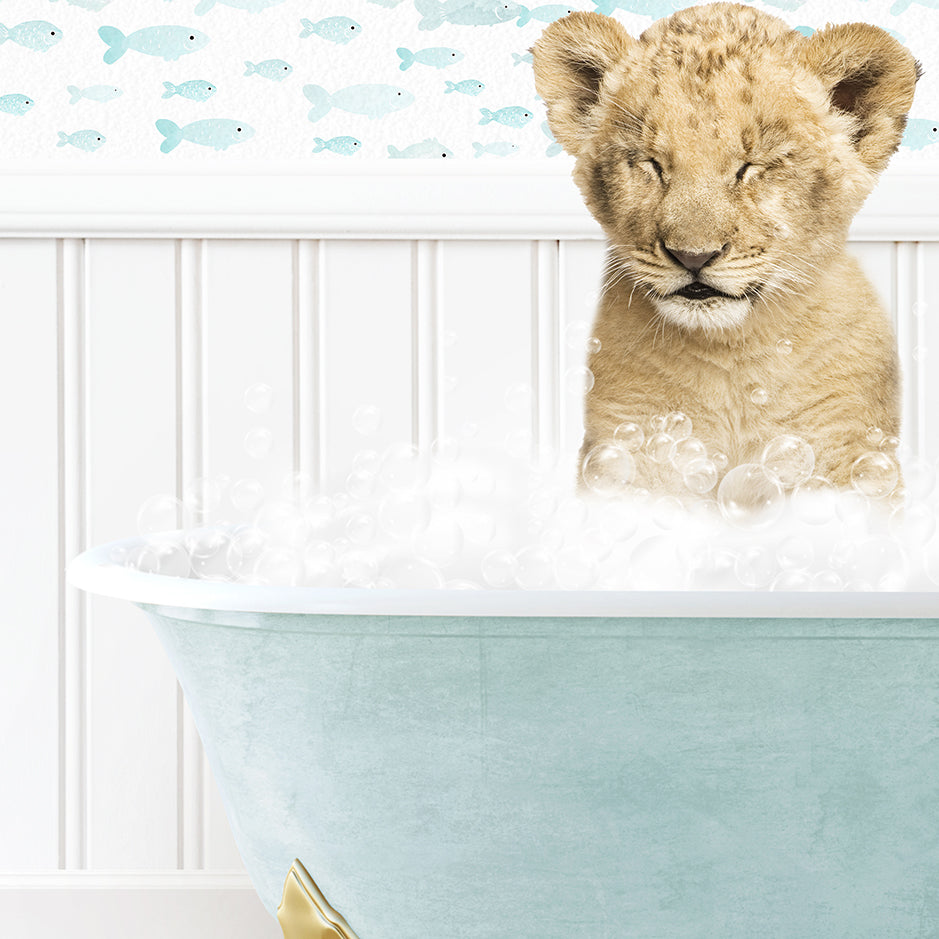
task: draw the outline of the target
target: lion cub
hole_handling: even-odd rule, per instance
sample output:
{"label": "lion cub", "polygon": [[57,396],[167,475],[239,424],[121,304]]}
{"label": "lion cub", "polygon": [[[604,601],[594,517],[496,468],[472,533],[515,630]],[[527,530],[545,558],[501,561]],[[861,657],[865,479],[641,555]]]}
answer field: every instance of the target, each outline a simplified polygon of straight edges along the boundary
{"label": "lion cub", "polygon": [[[574,176],[588,207],[608,236],[608,267],[594,330],[601,346],[588,362],[596,380],[586,399],[583,455],[597,444],[612,442],[618,424],[636,421],[648,434],[653,416],[683,411],[710,451],[726,453],[731,465],[758,460],[766,442],[780,434],[797,434],[814,448],[817,474],[848,486],[852,461],[873,447],[865,438],[872,425],[895,437],[899,431],[899,370],[891,326],[874,290],[845,248],[849,225],[899,144],[920,70],[912,55],[885,31],[867,24],[834,25],[807,38],[779,19],[742,4],[718,3],[683,10],[655,23],[636,40],[614,19],[594,13],[573,13],[549,26],[533,48],[535,77],[555,137],[576,160]],[[637,486],[669,486],[672,470],[647,459],[639,460]]]}

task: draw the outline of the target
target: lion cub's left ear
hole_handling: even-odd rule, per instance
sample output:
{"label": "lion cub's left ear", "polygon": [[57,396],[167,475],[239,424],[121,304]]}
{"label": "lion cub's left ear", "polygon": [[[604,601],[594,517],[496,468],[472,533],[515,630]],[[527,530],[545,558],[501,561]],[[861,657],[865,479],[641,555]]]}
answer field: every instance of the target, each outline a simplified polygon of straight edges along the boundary
{"label": "lion cub's left ear", "polygon": [[538,93],[547,103],[549,125],[556,139],[570,155],[578,155],[596,129],[597,113],[595,107],[600,98],[604,79],[637,43],[614,18],[592,12],[574,12],[552,23],[544,32],[532,48],[535,83]]}
{"label": "lion cub's left ear", "polygon": [[884,30],[866,23],[831,25],[807,38],[799,51],[803,65],[819,76],[828,90],[832,106],[856,118],[854,146],[867,168],[879,173],[900,144],[916,83],[922,73],[919,64],[908,50]]}

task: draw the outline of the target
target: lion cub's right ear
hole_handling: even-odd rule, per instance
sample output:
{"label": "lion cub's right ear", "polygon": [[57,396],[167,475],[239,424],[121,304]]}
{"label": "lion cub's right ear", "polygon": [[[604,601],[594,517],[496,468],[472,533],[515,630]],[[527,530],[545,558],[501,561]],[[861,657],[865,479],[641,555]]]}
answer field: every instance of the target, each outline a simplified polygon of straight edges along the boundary
{"label": "lion cub's right ear", "polygon": [[578,155],[596,128],[596,106],[604,78],[636,42],[619,22],[610,17],[592,12],[575,12],[551,24],[532,48],[535,82],[538,93],[547,103],[549,124],[556,139],[570,155]]}

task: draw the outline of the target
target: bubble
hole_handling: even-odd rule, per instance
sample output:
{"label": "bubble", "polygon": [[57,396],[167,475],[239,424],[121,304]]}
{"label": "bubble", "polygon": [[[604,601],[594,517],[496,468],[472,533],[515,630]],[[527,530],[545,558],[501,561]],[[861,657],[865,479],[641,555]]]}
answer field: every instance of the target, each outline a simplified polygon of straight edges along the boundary
{"label": "bubble", "polygon": [[817,572],[812,578],[811,585],[811,589],[817,591],[839,591],[843,590],[845,585],[841,576],[836,572],[829,569]]}
{"label": "bubble", "polygon": [[354,471],[374,476],[379,473],[381,466],[381,456],[375,449],[364,449],[356,452],[353,458],[352,465]]}
{"label": "bubble", "polygon": [[662,429],[665,433],[669,434],[674,440],[679,441],[690,437],[692,432],[693,427],[691,419],[681,411],[674,411],[666,415],[665,422]]}
{"label": "bubble", "polygon": [[939,587],[939,537],[933,537],[924,548],[922,560],[925,573],[933,584]]}
{"label": "bubble", "polygon": [[284,546],[270,546],[262,549],[254,564],[252,578],[255,583],[288,586],[295,586],[302,583],[305,571],[302,556],[296,549]]}
{"label": "bubble", "polygon": [[272,449],[273,443],[273,436],[270,430],[264,427],[256,427],[247,432],[244,439],[244,447],[249,456],[259,460],[263,459],[269,455]]}
{"label": "bubble", "polygon": [[311,498],[303,507],[303,515],[312,532],[324,532],[334,521],[336,514],[336,506],[334,498],[324,495]]}
{"label": "bubble", "polygon": [[464,438],[471,439],[479,435],[479,425],[473,421],[466,421],[461,426],[461,434]]}
{"label": "bubble", "polygon": [[389,559],[382,567],[382,578],[387,581],[389,586],[400,589],[440,589],[444,583],[444,578],[437,567],[425,560],[417,558],[402,556]]}
{"label": "bubble", "polygon": [[582,547],[575,545],[562,548],[555,554],[554,565],[555,577],[559,586],[564,589],[587,589],[595,583],[598,575],[598,563],[586,553]]}
{"label": "bubble", "polygon": [[565,343],[568,349],[573,350],[578,350],[583,349],[589,334],[590,328],[589,324],[584,321],[577,321],[569,324],[565,330]]}
{"label": "bubble", "polygon": [[910,506],[899,506],[891,514],[888,520],[888,527],[893,537],[905,545],[924,545],[931,539],[936,530],[936,518],[933,510],[923,504],[914,504]]}
{"label": "bubble", "polygon": [[531,491],[526,504],[530,517],[539,522],[546,522],[553,516],[558,504],[558,495],[554,489],[543,487]]}
{"label": "bubble", "polygon": [[150,497],[142,503],[137,514],[137,530],[140,535],[147,535],[162,532],[174,531],[184,524],[183,518],[184,506],[181,500],[170,494],[162,493]]}
{"label": "bubble", "polygon": [[835,517],[837,493],[836,488],[827,478],[820,476],[811,476],[796,488],[792,493],[791,504],[794,515],[801,521],[811,524],[819,525],[827,523]]}
{"label": "bubble", "polygon": [[562,528],[569,530],[582,528],[588,519],[589,511],[585,502],[577,497],[569,497],[562,500],[559,505],[556,517]]}
{"label": "bubble", "polygon": [[517,383],[510,386],[506,391],[504,397],[505,406],[510,413],[517,415],[526,415],[530,413],[532,402],[532,390],[530,385],[526,383]]}
{"label": "bubble", "polygon": [[167,538],[157,538],[130,549],[126,553],[122,562],[127,566],[143,572],[175,577],[189,577],[191,569],[190,558],[184,546],[178,540]]}
{"label": "bubble", "polygon": [[504,588],[514,585],[517,567],[515,555],[510,551],[503,549],[494,549],[486,554],[481,560],[481,571],[484,581],[490,586],[496,588]]}
{"label": "bubble", "polygon": [[351,472],[347,478],[345,487],[346,491],[353,499],[360,500],[364,500],[373,494],[376,488],[376,477],[374,473],[356,469]]}
{"label": "bubble", "polygon": [[800,536],[791,536],[786,538],[776,547],[776,558],[780,567],[784,569],[807,569],[814,560],[815,550],[810,540]]}
{"label": "bubble", "polygon": [[898,465],[889,455],[881,451],[868,451],[856,459],[852,464],[850,472],[851,483],[855,490],[869,498],[878,499],[884,498],[892,493],[896,487],[899,477]]}
{"label": "bubble", "polygon": [[295,505],[284,500],[275,500],[263,504],[257,511],[254,521],[254,527],[267,534],[274,543],[296,547],[302,545],[311,534],[311,524],[306,512]]}
{"label": "bubble", "polygon": [[460,456],[461,450],[459,440],[451,436],[442,436],[435,439],[432,444],[431,449],[434,460],[440,464],[451,465],[456,464]]}
{"label": "bubble", "polygon": [[440,567],[445,567],[458,560],[464,546],[464,532],[455,518],[444,516],[433,517],[427,527],[413,536],[412,542],[414,550],[418,556]]}
{"label": "bubble", "polygon": [[899,438],[895,436],[885,436],[878,448],[883,451],[895,451],[899,448],[900,444]]}
{"label": "bubble", "polygon": [[350,541],[357,545],[363,546],[369,544],[374,540],[378,530],[377,522],[373,516],[365,512],[357,512],[348,518],[345,528]]}
{"label": "bubble", "polygon": [[420,452],[417,447],[411,444],[400,444],[390,448],[386,453],[382,462],[381,475],[382,482],[393,492],[404,492],[416,490],[427,480],[429,473],[428,462]]}
{"label": "bubble", "polygon": [[666,417],[663,415],[654,415],[650,420],[649,424],[650,428],[653,433],[660,433],[665,431]]}
{"label": "bubble", "polygon": [[592,371],[586,366],[568,369],[565,375],[565,386],[568,393],[572,396],[581,396],[587,394],[593,389],[595,381],[595,377]]}
{"label": "bubble", "polygon": [[264,490],[262,485],[256,478],[243,478],[234,482],[229,491],[229,499],[233,507],[239,512],[250,513],[256,510],[260,505],[264,496]]}
{"label": "bubble", "polygon": [[727,455],[720,451],[715,451],[710,458],[719,472],[727,468],[729,464],[729,459]]}
{"label": "bubble", "polygon": [[644,452],[653,462],[660,464],[667,464],[669,460],[674,440],[670,435],[662,431],[656,431],[645,441]]}
{"label": "bubble", "polygon": [[597,353],[601,350],[602,346],[601,340],[596,337],[589,337],[585,344],[587,354],[592,355]]}
{"label": "bubble", "polygon": [[631,453],[625,448],[611,444],[601,444],[592,448],[585,456],[582,467],[582,478],[585,485],[590,491],[598,495],[607,496],[622,494],[623,490],[630,485],[635,476],[635,462]]}
{"label": "bubble", "polygon": [[866,496],[856,490],[846,490],[839,492],[835,501],[835,511],[837,516],[843,523],[856,527],[865,525],[871,513],[871,504]]}
{"label": "bubble", "polygon": [[380,429],[382,422],[382,413],[379,407],[373,404],[362,404],[354,412],[352,418],[352,425],[356,432],[363,436],[370,436],[375,434]]}
{"label": "bubble", "polygon": [[618,425],[614,431],[614,441],[619,445],[632,452],[638,451],[642,446],[644,442],[645,436],[644,432],[640,425],[632,422],[625,422]]}
{"label": "bubble", "polygon": [[253,413],[260,414],[268,412],[270,410],[273,400],[273,389],[267,384],[263,382],[258,382],[249,386],[245,391],[243,397],[244,403],[247,409]]}
{"label": "bubble", "polygon": [[379,570],[379,564],[377,559],[371,551],[364,549],[343,552],[338,562],[339,571],[343,582],[346,586],[359,587],[371,587],[377,579]]}
{"label": "bubble", "polygon": [[517,585],[524,589],[537,589],[546,587],[553,581],[553,560],[549,552],[539,547],[529,546],[519,551],[516,557],[516,567],[515,576]]}
{"label": "bubble", "polygon": [[652,520],[660,528],[667,530],[678,529],[687,519],[683,505],[680,500],[673,496],[659,496],[652,504]]}
{"label": "bubble", "polygon": [[769,478],[784,489],[791,489],[800,485],[811,477],[815,466],[815,456],[812,447],[799,436],[784,434],[775,437],[767,444],[762,453],[761,460],[764,471]]}
{"label": "bubble", "polygon": [[463,491],[463,487],[455,467],[438,467],[431,474],[429,481],[424,490],[430,503],[434,508],[449,510],[455,509],[461,501]]}
{"label": "bubble", "polygon": [[188,531],[183,542],[189,554],[193,574],[202,579],[216,581],[231,580],[231,573],[227,558],[230,539],[226,532],[213,528],[200,528]]}
{"label": "bubble", "polygon": [[905,585],[908,573],[905,555],[899,546],[889,538],[878,536],[872,536],[846,544],[841,560],[842,570],[849,580],[869,583],[875,590],[891,590],[902,589]]}
{"label": "bubble", "polygon": [[872,426],[867,428],[866,437],[867,442],[873,447],[879,447],[885,436],[884,432],[878,427]]}
{"label": "bubble", "polygon": [[200,477],[191,481],[184,490],[183,503],[196,518],[203,519],[219,508],[221,504],[223,495],[223,486],[218,478]]}
{"label": "bubble", "polygon": [[734,573],[740,583],[747,587],[754,589],[765,587],[770,584],[777,573],[777,563],[772,551],[766,545],[753,545],[744,549],[736,558],[734,564]]}
{"label": "bubble", "polygon": [[769,399],[769,394],[767,390],[760,385],[750,387],[749,394],[750,401],[759,406],[766,405]]}
{"label": "bubble", "polygon": [[281,494],[284,500],[292,502],[299,505],[312,497],[314,490],[313,478],[310,474],[298,471],[292,471],[285,474],[281,481]]}
{"label": "bubble", "polygon": [[378,516],[381,527],[392,536],[403,539],[410,539],[413,535],[427,527],[431,517],[431,507],[426,497],[419,493],[392,493],[381,502]]}
{"label": "bubble", "polygon": [[226,562],[230,575],[235,579],[245,579],[252,574],[258,558],[270,540],[267,534],[255,528],[246,528],[235,532],[231,535],[226,551]]}
{"label": "bubble", "polygon": [[688,436],[680,439],[676,439],[670,450],[669,458],[671,463],[682,474],[690,463],[707,458],[707,449],[704,443],[695,437]]}
{"label": "bubble", "polygon": [[686,466],[682,474],[684,484],[689,490],[697,495],[702,495],[712,490],[717,483],[719,472],[713,460],[699,459],[693,461]]}
{"label": "bubble", "polygon": [[729,471],[721,482],[718,491],[718,501],[723,517],[734,526],[751,529],[763,528],[771,524],[779,518],[785,508],[785,496],[780,486],[766,476],[760,464],[744,463]]}
{"label": "bubble", "polygon": [[496,476],[490,467],[477,464],[464,467],[459,480],[468,496],[474,499],[484,499],[493,495],[496,488]]}
{"label": "bubble", "polygon": [[342,577],[336,562],[336,553],[332,545],[327,542],[317,541],[306,544],[302,552],[304,572],[303,579],[306,585],[320,587],[338,587],[342,585]]}
{"label": "bubble", "polygon": [[780,355],[787,356],[791,354],[793,346],[790,340],[784,338],[778,340],[776,344],[776,352]]}
{"label": "bubble", "polygon": [[788,569],[780,572],[771,583],[769,589],[772,591],[808,591],[813,589],[813,577],[808,571],[796,569]]}

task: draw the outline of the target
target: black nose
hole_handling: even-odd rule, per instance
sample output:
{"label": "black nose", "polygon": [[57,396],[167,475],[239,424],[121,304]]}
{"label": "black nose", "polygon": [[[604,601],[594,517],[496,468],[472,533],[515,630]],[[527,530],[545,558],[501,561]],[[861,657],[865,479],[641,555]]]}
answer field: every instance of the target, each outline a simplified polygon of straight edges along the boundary
{"label": "black nose", "polygon": [[704,266],[723,252],[723,249],[709,252],[693,252],[674,249],[671,249],[663,245],[665,252],[677,263],[684,268],[695,274],[699,272]]}

